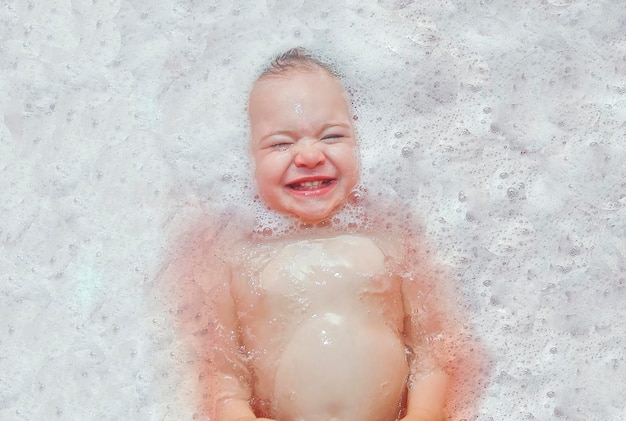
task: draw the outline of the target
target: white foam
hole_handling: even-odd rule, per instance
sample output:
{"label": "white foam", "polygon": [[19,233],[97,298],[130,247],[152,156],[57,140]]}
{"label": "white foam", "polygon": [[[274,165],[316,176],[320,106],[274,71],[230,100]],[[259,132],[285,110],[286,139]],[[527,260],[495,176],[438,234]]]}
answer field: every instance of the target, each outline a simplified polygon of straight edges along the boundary
{"label": "white foam", "polygon": [[247,155],[246,97],[249,87],[271,56],[299,44],[332,61],[352,93],[361,148],[362,182],[370,194],[404,203],[424,221],[425,231],[467,303],[471,327],[494,358],[477,419],[484,420],[517,417],[619,420],[623,418],[625,327],[622,314],[626,257],[625,196],[626,45],[623,1],[553,0],[544,2],[366,1],[286,2],[178,1],[102,0],[87,2],[5,2],[0,11],[0,337],[0,419],[118,419],[190,419],[195,411],[189,404],[196,381],[185,345],[176,336],[168,301],[159,301],[155,284],[172,234],[199,214],[187,210],[195,200],[218,213],[233,207],[246,208],[256,193]]}

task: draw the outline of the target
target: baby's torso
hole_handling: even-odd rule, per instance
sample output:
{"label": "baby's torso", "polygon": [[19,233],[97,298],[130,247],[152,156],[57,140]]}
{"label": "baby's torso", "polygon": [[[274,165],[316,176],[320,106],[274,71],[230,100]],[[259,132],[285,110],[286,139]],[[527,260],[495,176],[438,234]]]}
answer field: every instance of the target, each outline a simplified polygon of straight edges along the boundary
{"label": "baby's torso", "polygon": [[241,325],[244,345],[249,355],[256,382],[254,391],[258,404],[267,414],[283,421],[353,420],[390,421],[395,419],[408,370],[402,336],[404,314],[400,280],[388,270],[387,257],[376,243],[368,237],[343,235],[338,237],[247,246],[233,273],[233,293]]}

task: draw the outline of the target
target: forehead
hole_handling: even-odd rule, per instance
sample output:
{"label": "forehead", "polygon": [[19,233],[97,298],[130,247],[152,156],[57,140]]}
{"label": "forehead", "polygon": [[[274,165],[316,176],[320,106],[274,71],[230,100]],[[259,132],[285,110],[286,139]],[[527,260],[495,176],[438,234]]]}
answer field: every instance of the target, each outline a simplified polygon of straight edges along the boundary
{"label": "forehead", "polygon": [[255,107],[258,102],[278,102],[300,98],[303,100],[316,100],[337,101],[347,104],[344,88],[336,77],[324,69],[316,68],[300,68],[296,67],[285,71],[279,74],[273,74],[262,76],[254,85],[250,93],[249,100],[249,108]]}
{"label": "forehead", "polygon": [[250,95],[248,108],[251,136],[251,140],[264,137],[278,131],[304,130],[312,132],[327,124],[336,123],[352,127],[351,113],[343,87],[334,75],[322,70],[308,70],[291,70],[287,73],[261,78],[254,86]]}

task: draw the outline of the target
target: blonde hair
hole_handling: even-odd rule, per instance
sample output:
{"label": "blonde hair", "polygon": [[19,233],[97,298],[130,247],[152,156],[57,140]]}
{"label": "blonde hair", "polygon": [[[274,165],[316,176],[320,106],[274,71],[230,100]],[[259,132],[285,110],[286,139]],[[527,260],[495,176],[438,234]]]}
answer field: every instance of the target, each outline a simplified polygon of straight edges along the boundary
{"label": "blonde hair", "polygon": [[306,50],[300,47],[296,47],[288,50],[285,52],[277,56],[261,74],[258,79],[274,76],[279,76],[295,69],[302,70],[312,70],[321,69],[336,77],[339,76],[327,64],[315,58]]}

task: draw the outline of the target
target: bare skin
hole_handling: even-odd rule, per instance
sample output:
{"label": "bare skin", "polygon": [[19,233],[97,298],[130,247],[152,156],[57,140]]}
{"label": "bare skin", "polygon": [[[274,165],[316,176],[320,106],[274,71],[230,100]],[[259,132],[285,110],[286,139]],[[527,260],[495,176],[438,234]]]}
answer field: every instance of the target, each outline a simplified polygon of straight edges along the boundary
{"label": "bare skin", "polygon": [[[224,258],[227,267],[222,273],[217,320],[217,419],[223,421],[275,420],[280,421],[393,421],[398,419],[404,401],[406,421],[434,421],[443,420],[447,375],[429,362],[429,355],[421,355],[416,325],[406,322],[416,310],[413,291],[392,267],[402,256],[401,248],[375,236],[310,231],[294,236],[262,241],[258,237],[237,245],[236,251]],[[271,208],[306,223],[316,223],[332,216],[343,206],[358,180],[358,164],[354,129],[343,89],[334,77],[321,69],[293,69],[288,74],[259,80],[250,95],[251,149],[256,168],[255,177],[262,197]]]}
{"label": "bare skin", "polygon": [[247,276],[235,280],[234,300],[251,309],[239,320],[249,328],[243,338],[243,344],[254,356],[251,362],[254,372],[259,373],[255,391],[257,398],[277,407],[276,416],[284,420],[357,419],[387,420],[395,418],[408,370],[402,338],[403,311],[400,284],[385,275],[384,256],[376,245],[366,238],[347,236],[326,239],[308,240],[269,247],[253,272],[259,274],[257,279],[252,280],[253,288],[249,288],[251,280]]}
{"label": "bare skin", "polygon": [[[224,414],[232,412],[234,417],[250,410],[249,399],[253,391],[258,412],[280,421],[349,420],[391,421],[397,419],[412,361],[406,357],[405,347],[410,340],[405,330],[404,319],[407,303],[401,279],[391,273],[385,263],[390,257],[385,246],[370,238],[352,235],[340,235],[334,237],[295,241],[278,241],[261,245],[248,244],[245,248],[249,253],[238,257],[233,264],[231,284],[231,301],[223,307],[222,320],[232,320],[245,328],[238,339],[246,353],[245,357],[235,352],[228,360],[245,358],[256,378],[254,385],[225,381],[221,390],[228,396],[241,396],[223,402]],[[417,381],[409,393],[407,420],[440,420],[446,379],[442,372],[434,372]],[[240,418],[251,417],[253,413]]]}

